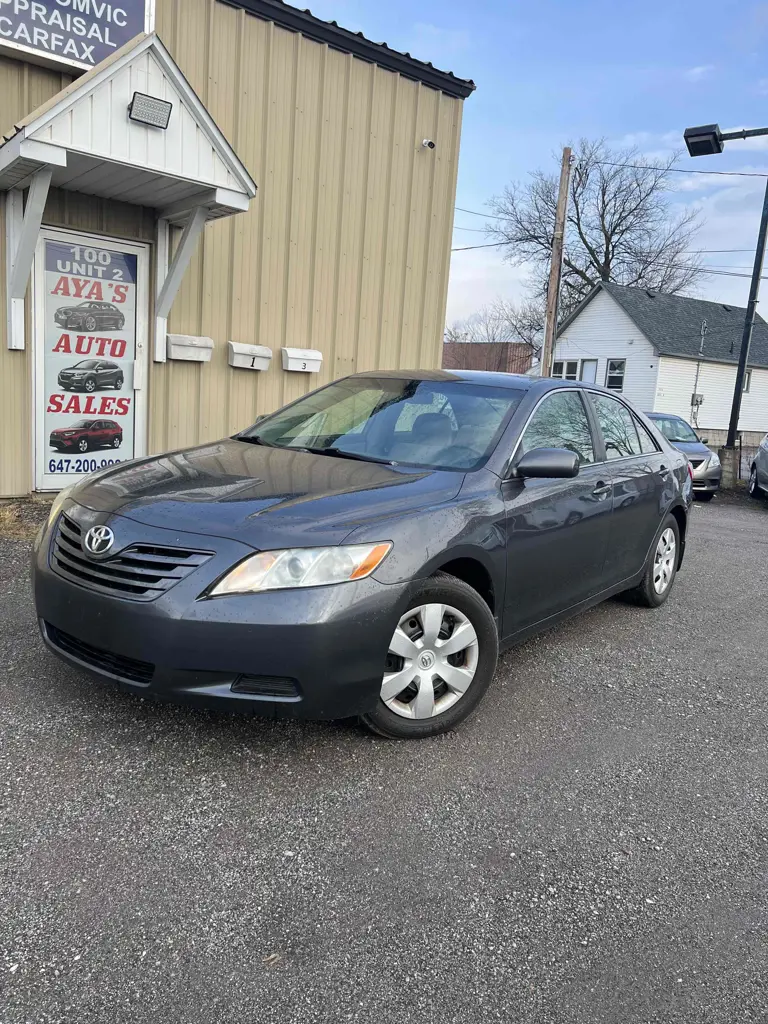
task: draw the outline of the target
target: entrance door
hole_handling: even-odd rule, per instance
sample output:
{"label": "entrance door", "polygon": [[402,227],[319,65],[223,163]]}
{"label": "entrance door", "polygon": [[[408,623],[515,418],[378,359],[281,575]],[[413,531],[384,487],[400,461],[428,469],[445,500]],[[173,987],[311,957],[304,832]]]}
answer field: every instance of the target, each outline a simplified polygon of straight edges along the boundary
{"label": "entrance door", "polygon": [[[33,327],[35,351],[35,481],[37,490],[59,490],[98,469],[146,454],[146,378],[148,310],[148,246],[109,238],[43,228],[35,255],[33,306]],[[122,429],[122,442],[114,448],[115,423]]]}

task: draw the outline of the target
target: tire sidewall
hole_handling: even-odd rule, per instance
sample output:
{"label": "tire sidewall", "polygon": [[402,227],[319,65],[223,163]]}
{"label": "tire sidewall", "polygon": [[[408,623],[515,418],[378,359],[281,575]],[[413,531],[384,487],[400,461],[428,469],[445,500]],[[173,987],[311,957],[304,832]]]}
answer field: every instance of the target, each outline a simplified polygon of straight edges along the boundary
{"label": "tire sidewall", "polygon": [[491,683],[498,659],[498,634],[495,620],[488,606],[476,591],[462,580],[440,573],[415,585],[392,625],[391,631],[393,635],[400,620],[410,608],[429,603],[440,603],[454,607],[468,617],[474,627],[478,640],[478,663],[474,678],[468,690],[452,707],[434,718],[422,720],[407,719],[390,710],[380,698],[374,710],[362,717],[363,722],[374,731],[390,738],[425,738],[450,730],[470,715],[477,706]]}

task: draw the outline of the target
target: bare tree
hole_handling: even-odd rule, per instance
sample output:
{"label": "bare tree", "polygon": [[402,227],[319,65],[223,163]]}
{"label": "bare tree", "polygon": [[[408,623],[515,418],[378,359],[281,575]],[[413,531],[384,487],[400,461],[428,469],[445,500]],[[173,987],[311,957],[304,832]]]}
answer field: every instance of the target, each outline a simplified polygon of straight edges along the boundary
{"label": "bare tree", "polygon": [[450,325],[446,325],[444,333],[444,343],[459,343],[469,341],[469,333],[463,321],[457,321]]}
{"label": "bare tree", "polygon": [[509,300],[498,298],[494,304],[493,309],[497,320],[503,324],[508,332],[511,339],[523,344],[527,345],[533,355],[539,355],[542,346],[545,321],[545,302],[537,299],[523,301],[517,304]]}
{"label": "bare tree", "polygon": [[[612,151],[603,140],[583,140],[575,147],[576,159],[571,176],[561,294],[561,314],[564,318],[601,279],[673,294],[689,289],[702,273],[700,259],[690,251],[700,223],[698,212],[690,210],[675,211],[668,200],[675,156],[649,163],[636,148]],[[530,263],[534,266],[533,295],[544,295],[551,254],[558,186],[558,176],[535,170],[526,185],[512,184],[489,203],[497,220],[487,228],[489,234],[504,245],[505,259],[514,264]]]}

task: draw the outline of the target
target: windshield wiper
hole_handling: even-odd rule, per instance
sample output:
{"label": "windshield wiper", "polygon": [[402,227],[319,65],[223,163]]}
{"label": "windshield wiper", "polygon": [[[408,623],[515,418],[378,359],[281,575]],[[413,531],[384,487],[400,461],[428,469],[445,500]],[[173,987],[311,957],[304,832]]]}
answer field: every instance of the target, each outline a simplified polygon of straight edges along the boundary
{"label": "windshield wiper", "polygon": [[370,455],[343,450],[337,447],[330,446],[322,448],[309,448],[305,450],[315,454],[329,455],[343,458],[380,464],[391,466],[396,465],[394,461]]}
{"label": "windshield wiper", "polygon": [[258,435],[252,435],[238,434],[234,436],[237,440],[252,444],[275,448],[279,446],[264,440]]}

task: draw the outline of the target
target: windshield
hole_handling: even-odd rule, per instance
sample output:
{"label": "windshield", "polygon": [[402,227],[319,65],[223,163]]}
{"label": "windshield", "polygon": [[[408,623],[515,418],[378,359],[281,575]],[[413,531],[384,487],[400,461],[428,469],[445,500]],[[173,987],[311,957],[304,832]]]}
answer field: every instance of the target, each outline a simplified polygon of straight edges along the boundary
{"label": "windshield", "polygon": [[698,443],[699,439],[695,432],[689,424],[681,418],[673,416],[663,417],[652,416],[652,421],[665,437],[672,442]]}
{"label": "windshield", "polygon": [[495,446],[508,420],[523,396],[524,391],[459,382],[384,378],[352,377],[334,383],[273,414],[240,435],[239,439],[278,447],[302,449],[368,460],[443,469],[472,470],[483,464]]}
{"label": "windshield", "polygon": [[78,363],[73,366],[73,369],[91,369],[95,368],[97,364],[96,360],[90,359],[92,360],[85,360]]}

